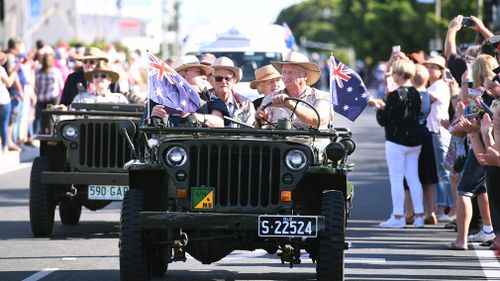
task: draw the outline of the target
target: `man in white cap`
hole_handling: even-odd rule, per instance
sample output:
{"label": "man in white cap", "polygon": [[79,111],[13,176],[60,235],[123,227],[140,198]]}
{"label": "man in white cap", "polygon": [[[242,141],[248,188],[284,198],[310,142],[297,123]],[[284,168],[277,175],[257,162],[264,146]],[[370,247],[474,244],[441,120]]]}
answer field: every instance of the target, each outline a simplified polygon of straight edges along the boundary
{"label": "man in white cap", "polygon": [[[276,124],[280,119],[287,118],[292,118],[292,125],[296,128],[303,128],[316,127],[318,123],[318,117],[313,109],[302,103],[292,100],[287,100],[288,97],[298,98],[311,104],[318,111],[320,128],[326,128],[333,119],[333,112],[331,100],[331,95],[327,92],[310,87],[321,77],[321,71],[318,65],[309,61],[306,56],[292,50],[282,62],[272,61],[272,65],[282,74],[282,78],[285,84],[285,89],[276,92],[265,97],[261,105],[272,103],[272,105],[264,110],[260,107],[257,111],[255,118],[259,123],[266,121],[272,124]],[[290,116],[294,110],[294,116]]]}
{"label": "man in white cap", "polygon": [[[254,126],[254,121],[255,109],[251,100],[239,94],[234,91],[234,86],[241,78],[242,74],[242,70],[234,65],[234,63],[230,58],[222,56],[218,58],[214,61],[212,66],[215,71],[211,81],[215,95],[225,103],[229,112],[231,118],[249,125],[250,126]],[[238,125],[234,124],[232,125],[236,126]]]}
{"label": "man in white cap", "polygon": [[[195,56],[191,55],[187,55],[176,60],[174,66],[175,71],[185,79],[200,95],[200,108],[196,113],[190,114],[190,118],[195,118],[197,122],[209,127],[223,127],[225,123],[223,116],[230,116],[225,105],[221,100],[216,97],[211,97],[206,86],[207,75],[208,75],[214,72],[213,68],[209,66],[201,64]],[[152,111],[151,116],[154,116],[162,118],[168,117],[168,114],[163,105],[157,104],[151,101],[151,105]],[[174,126],[178,125],[182,120],[175,116],[169,116],[169,122]]]}

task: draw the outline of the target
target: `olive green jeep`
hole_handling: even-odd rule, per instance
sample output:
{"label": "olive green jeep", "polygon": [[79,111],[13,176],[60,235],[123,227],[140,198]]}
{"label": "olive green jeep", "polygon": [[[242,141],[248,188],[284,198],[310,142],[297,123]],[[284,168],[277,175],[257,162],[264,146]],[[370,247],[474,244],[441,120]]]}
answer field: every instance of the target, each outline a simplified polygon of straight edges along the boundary
{"label": "olive green jeep", "polygon": [[40,141],[40,154],[34,160],[31,172],[29,205],[31,229],[35,237],[47,237],[51,235],[54,223],[55,206],[59,205],[59,212],[62,225],[73,225],[78,223],[81,215],[82,205],[93,211],[104,208],[113,201],[122,200],[128,188],[128,175],[123,169],[123,164],[133,158],[133,152],[129,143],[133,140],[137,130],[137,126],[143,114],[144,106],[124,104],[80,104],[72,104],[72,110],[64,111],[51,109],[43,111],[53,120],[53,128],[50,134],[36,136]]}
{"label": "olive green jeep", "polygon": [[350,130],[345,128],[292,130],[279,127],[273,129],[177,127],[152,126],[139,128],[147,144],[145,157],[129,161],[125,166],[129,176],[129,188],[122,205],[119,249],[121,280],[149,280],[153,277],[164,276],[169,262],[186,261],[186,252],[204,264],[210,264],[223,258],[235,250],[247,250],[264,249],[270,253],[277,253],[283,263],[300,264],[300,250],[305,250],[316,265],[318,280],[344,280],[344,251],[347,247],[345,236],[346,219],[351,210],[353,198],[353,185],[347,180],[347,174],[354,166],[346,161],[355,148]]}

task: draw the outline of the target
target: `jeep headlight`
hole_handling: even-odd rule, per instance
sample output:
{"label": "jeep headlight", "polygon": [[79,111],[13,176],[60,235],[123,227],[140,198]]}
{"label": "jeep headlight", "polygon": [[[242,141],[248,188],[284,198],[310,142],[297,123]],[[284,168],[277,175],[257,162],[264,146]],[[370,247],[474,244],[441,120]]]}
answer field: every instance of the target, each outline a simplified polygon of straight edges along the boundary
{"label": "jeep headlight", "polygon": [[70,140],[74,140],[78,135],[78,131],[77,127],[73,124],[66,124],[62,129],[62,135],[65,139]]}
{"label": "jeep headlight", "polygon": [[172,166],[181,166],[186,162],[187,158],[187,154],[185,149],[179,146],[174,146],[170,148],[166,152],[165,156],[167,163]]}
{"label": "jeep headlight", "polygon": [[305,153],[303,151],[296,149],[292,149],[294,150],[291,150],[286,154],[285,161],[286,164],[289,169],[296,171],[300,170],[305,167],[307,160]]}

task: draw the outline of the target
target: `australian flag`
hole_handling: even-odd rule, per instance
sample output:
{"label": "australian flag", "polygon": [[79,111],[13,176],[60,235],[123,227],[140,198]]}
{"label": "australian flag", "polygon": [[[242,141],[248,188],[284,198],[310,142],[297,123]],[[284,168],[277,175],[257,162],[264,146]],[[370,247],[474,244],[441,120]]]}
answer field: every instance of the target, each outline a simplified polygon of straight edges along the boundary
{"label": "australian flag", "polygon": [[330,90],[332,94],[332,100],[334,107],[334,111],[344,116],[353,122],[359,116],[366,106],[369,96],[367,88],[359,75],[353,70],[332,56],[331,58],[330,77]]}
{"label": "australian flag", "polygon": [[291,30],[285,21],[282,25],[284,29],[285,33],[285,39],[286,47],[291,50],[295,49],[296,45],[295,37],[294,36]]}
{"label": "australian flag", "polygon": [[197,111],[200,106],[200,100],[197,91],[192,88],[188,82],[167,64],[152,54],[148,52],[149,60],[148,87],[148,96],[154,102],[165,106],[167,111],[171,114],[186,112],[192,113]]}

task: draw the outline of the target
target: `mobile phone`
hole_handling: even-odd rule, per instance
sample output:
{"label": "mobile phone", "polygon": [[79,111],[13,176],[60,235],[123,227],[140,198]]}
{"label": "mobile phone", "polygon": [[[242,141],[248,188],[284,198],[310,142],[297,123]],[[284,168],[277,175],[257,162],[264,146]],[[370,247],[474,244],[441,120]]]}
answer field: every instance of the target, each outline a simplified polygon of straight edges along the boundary
{"label": "mobile phone", "polygon": [[448,81],[452,81],[453,79],[453,77],[450,70],[448,69],[446,69],[445,72],[445,79]]}
{"label": "mobile phone", "polygon": [[393,53],[396,52],[400,52],[401,50],[401,49],[400,45],[395,45],[392,47],[392,51]]}
{"label": "mobile phone", "polygon": [[475,25],[474,21],[471,20],[470,17],[463,17],[462,22],[462,26],[467,27],[473,26]]}
{"label": "mobile phone", "polygon": [[494,113],[492,109],[482,100],[480,100],[480,102],[484,111],[488,114],[491,116],[489,117],[493,117]]}

